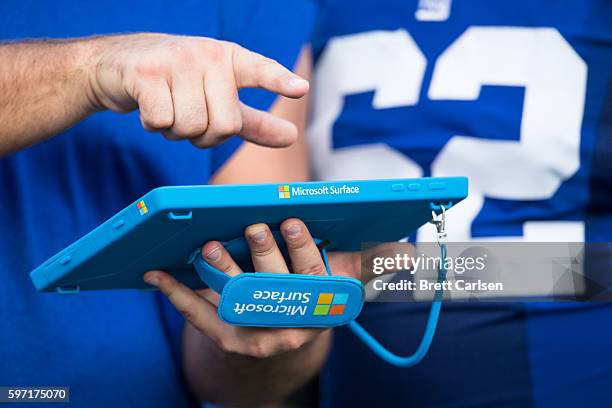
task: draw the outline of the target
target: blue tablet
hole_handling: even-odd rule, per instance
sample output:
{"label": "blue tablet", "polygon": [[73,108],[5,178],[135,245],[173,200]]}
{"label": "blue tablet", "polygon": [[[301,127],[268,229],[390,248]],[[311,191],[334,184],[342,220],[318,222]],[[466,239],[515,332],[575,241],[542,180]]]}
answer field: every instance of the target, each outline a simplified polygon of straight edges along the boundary
{"label": "blue tablet", "polygon": [[148,288],[141,278],[146,271],[158,269],[170,272],[180,281],[193,288],[206,287],[194,269],[193,262],[203,244],[211,240],[228,241],[243,235],[245,227],[254,223],[267,223],[274,232],[285,219],[293,217],[303,220],[313,236],[326,241],[328,250],[359,250],[363,242],[389,242],[403,238],[431,219],[432,207],[443,205],[447,208],[464,199],[468,192],[467,179],[462,177],[444,178],[397,179],[356,181],[310,182],[279,184],[163,187],[153,190],[115,215],[97,228],[43,263],[31,273],[32,282],[39,291],[56,291],[60,293],[73,293],[85,290],[144,289]]}

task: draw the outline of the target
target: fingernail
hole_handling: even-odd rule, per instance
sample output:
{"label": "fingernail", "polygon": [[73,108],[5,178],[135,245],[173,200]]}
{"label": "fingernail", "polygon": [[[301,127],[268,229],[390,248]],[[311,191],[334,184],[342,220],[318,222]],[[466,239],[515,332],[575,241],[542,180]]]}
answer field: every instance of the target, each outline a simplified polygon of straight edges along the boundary
{"label": "fingernail", "polygon": [[219,260],[221,257],[221,252],[219,246],[215,247],[211,250],[204,254],[205,258],[209,260],[214,262]]}
{"label": "fingernail", "polygon": [[300,233],[302,229],[300,225],[296,224],[293,224],[289,226],[286,231],[288,236],[293,238],[297,237]]}
{"label": "fingernail", "polygon": [[264,228],[264,230],[253,233],[249,236],[253,241],[257,243],[261,243],[265,241],[267,234],[267,232]]}
{"label": "fingernail", "polygon": [[159,279],[156,275],[148,276],[145,276],[145,282],[153,286],[156,286],[156,288],[159,284]]}
{"label": "fingernail", "polygon": [[307,84],[309,82],[301,78],[292,78],[288,83],[289,87],[294,88],[300,88]]}

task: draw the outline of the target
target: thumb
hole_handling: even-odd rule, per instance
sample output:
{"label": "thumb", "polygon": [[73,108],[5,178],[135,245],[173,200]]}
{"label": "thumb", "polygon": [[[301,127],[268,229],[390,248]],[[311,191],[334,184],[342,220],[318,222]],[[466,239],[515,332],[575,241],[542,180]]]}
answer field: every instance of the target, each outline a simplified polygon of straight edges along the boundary
{"label": "thumb", "polygon": [[286,147],[297,141],[298,133],[296,126],[289,121],[275,116],[267,112],[253,108],[241,103],[241,108],[243,127],[239,134],[243,139],[262,146],[273,147]]}

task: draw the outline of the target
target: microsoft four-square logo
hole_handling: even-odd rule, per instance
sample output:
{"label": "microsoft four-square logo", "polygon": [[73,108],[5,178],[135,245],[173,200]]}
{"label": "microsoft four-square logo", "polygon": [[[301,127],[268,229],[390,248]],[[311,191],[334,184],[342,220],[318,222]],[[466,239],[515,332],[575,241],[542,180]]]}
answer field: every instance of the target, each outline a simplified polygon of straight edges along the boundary
{"label": "microsoft four-square logo", "polygon": [[288,199],[290,198],[290,194],[289,185],[280,185],[278,186],[278,190],[279,198],[282,199]]}
{"label": "microsoft four-square logo", "polygon": [[144,200],[140,200],[137,204],[137,208],[139,211],[140,215],[144,215],[148,213],[148,209]]}
{"label": "microsoft four-square logo", "polygon": [[318,298],[317,303],[314,310],[313,315],[325,316],[328,315],[341,315],[344,313],[346,304],[348,299],[348,293],[321,293]]}

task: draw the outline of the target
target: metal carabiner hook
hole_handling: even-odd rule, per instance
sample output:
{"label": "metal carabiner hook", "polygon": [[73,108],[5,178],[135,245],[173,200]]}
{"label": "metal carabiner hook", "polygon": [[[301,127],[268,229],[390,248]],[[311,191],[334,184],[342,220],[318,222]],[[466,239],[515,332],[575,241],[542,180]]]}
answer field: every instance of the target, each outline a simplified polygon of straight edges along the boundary
{"label": "metal carabiner hook", "polygon": [[442,213],[438,214],[432,209],[432,220],[429,222],[435,225],[437,232],[437,240],[438,244],[444,243],[447,237],[446,226],[446,217],[444,205],[440,205]]}

